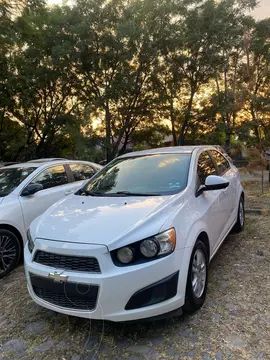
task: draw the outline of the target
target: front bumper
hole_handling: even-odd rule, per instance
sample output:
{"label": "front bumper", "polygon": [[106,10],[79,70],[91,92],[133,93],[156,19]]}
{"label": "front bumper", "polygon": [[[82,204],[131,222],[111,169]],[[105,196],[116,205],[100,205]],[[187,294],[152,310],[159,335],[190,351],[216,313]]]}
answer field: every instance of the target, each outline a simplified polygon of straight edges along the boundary
{"label": "front bumper", "polygon": [[[40,239],[36,239],[34,252],[31,254],[26,245],[24,250],[25,260],[25,270],[29,292],[34,301],[38,304],[49,309],[69,315],[93,319],[116,321],[129,321],[158,316],[176,310],[184,304],[186,280],[186,256],[190,249],[183,249],[177,250],[169,256],[150,262],[138,265],[126,267],[118,267],[113,264],[110,254],[106,246],[98,245],[93,245],[77,244]],[[36,278],[36,285],[39,277],[47,281],[50,273],[54,273],[55,271],[59,272],[65,279],[66,285],[73,284],[78,288],[88,286],[97,289],[97,297],[95,305],[89,310],[76,309],[63,306],[56,305],[37,296],[36,291],[33,287],[31,276]],[[39,264],[33,261],[36,250],[40,250],[63,255],[85,256],[89,255],[97,258],[101,269],[101,273],[92,273],[73,271],[69,271]],[[162,280],[177,274],[176,290],[169,299],[152,304],[150,300],[146,307],[142,304],[136,308],[129,309],[128,303],[135,293],[139,293],[142,289],[147,288],[156,283],[162,282]]]}

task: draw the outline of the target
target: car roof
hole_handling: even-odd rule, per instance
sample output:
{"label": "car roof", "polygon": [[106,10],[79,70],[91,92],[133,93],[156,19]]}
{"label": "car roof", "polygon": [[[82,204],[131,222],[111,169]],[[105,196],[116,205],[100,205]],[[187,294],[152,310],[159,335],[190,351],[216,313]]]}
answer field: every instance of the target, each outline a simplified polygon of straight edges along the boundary
{"label": "car roof", "polygon": [[15,164],[1,167],[1,169],[18,168],[30,168],[35,167],[37,168],[41,165],[37,163],[18,163],[20,164]]}
{"label": "car roof", "polygon": [[163,154],[176,154],[174,153],[183,154],[190,154],[195,150],[206,149],[204,150],[211,149],[218,149],[216,148],[218,147],[214,146],[198,145],[200,146],[183,146],[167,147],[152,149],[135,152],[128,153],[120,156],[120,158],[127,157],[132,157],[144,155]]}
{"label": "car roof", "polygon": [[44,162],[38,161],[35,162],[33,161],[22,163],[11,165],[2,168],[8,169],[6,168],[36,168],[44,166],[59,165],[63,164],[82,163],[95,166],[101,166],[92,162],[80,160],[68,160],[64,159],[60,160],[61,159],[51,160],[47,161],[47,159],[44,159]]}
{"label": "car roof", "polygon": [[53,161],[57,161],[68,160],[64,158],[39,158],[41,159],[36,159],[28,161],[29,164],[29,162],[34,163],[44,163]]}

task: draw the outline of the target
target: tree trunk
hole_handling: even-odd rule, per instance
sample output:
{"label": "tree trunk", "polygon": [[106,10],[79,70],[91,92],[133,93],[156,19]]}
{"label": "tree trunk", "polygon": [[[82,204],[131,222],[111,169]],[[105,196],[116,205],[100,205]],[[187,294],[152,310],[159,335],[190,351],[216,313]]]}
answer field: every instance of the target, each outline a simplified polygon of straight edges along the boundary
{"label": "tree trunk", "polygon": [[[5,111],[1,111],[0,114],[1,114],[0,119],[1,119],[0,122],[0,139],[3,134],[3,130],[4,118]],[[0,158],[2,161],[3,157],[3,156],[5,152],[5,147],[4,149],[1,145],[0,148]]]}
{"label": "tree trunk", "polygon": [[109,104],[107,102],[105,110],[105,118],[106,136],[105,142],[106,152],[106,157],[107,163],[111,161],[112,160],[111,141],[111,116],[109,108]]}
{"label": "tree trunk", "polygon": [[[118,137],[112,148],[111,153],[112,158],[113,158],[117,155],[121,142],[123,139],[124,137],[124,142],[126,138],[125,134],[127,134],[128,130],[128,128],[130,128],[133,122],[133,126],[134,124],[134,119],[132,120],[129,114],[125,119],[124,125],[122,127],[119,132]],[[134,128],[133,132],[135,130]],[[129,138],[128,136],[128,138],[127,141]]]}
{"label": "tree trunk", "polygon": [[172,130],[173,142],[174,146],[177,146],[178,145],[177,136],[175,128],[175,122],[172,122]]}
{"label": "tree trunk", "polygon": [[[13,155],[12,160],[13,161],[15,162],[16,161],[21,158],[20,156],[23,151],[31,145],[34,141],[31,141],[32,136],[33,132],[33,130],[29,130],[29,128],[28,127],[28,132],[27,139],[26,143],[24,145],[20,146],[16,153]],[[24,157],[25,156],[21,157],[24,158]]]}
{"label": "tree trunk", "polygon": [[124,143],[120,150],[119,149],[118,155],[120,155],[124,154],[124,153],[126,150],[129,139],[129,136],[126,134],[125,133]]}
{"label": "tree trunk", "polygon": [[252,120],[254,128],[254,131],[256,138],[258,144],[260,141],[260,136],[259,132],[258,125],[255,112],[253,103],[252,101],[251,108],[251,112]]}
{"label": "tree trunk", "polygon": [[178,142],[179,145],[184,145],[185,141],[185,136],[187,132],[188,129],[191,116],[191,111],[192,109],[194,96],[196,92],[195,87],[191,87],[191,92],[190,97],[187,108],[185,114],[184,120],[180,131]]}
{"label": "tree trunk", "polygon": [[15,154],[13,155],[11,160],[14,162],[15,162],[17,161],[19,156],[24,149],[25,149],[25,145],[24,145],[20,147],[19,148]]}
{"label": "tree trunk", "polygon": [[178,142],[177,141],[177,136],[175,128],[175,124],[176,118],[173,106],[173,100],[171,97],[170,104],[170,117],[172,129],[173,142],[174,146],[177,146]]}
{"label": "tree trunk", "polygon": [[225,120],[224,118],[225,128],[225,150],[228,154],[229,153],[231,144],[231,130],[230,117],[227,113],[226,116]]}
{"label": "tree trunk", "polygon": [[45,137],[43,136],[36,148],[35,153],[35,154],[37,158],[41,158],[46,157],[44,147],[45,149]]}
{"label": "tree trunk", "polygon": [[230,130],[226,129],[225,136],[226,136],[225,139],[225,150],[228,154],[230,150],[231,140],[231,135]]}

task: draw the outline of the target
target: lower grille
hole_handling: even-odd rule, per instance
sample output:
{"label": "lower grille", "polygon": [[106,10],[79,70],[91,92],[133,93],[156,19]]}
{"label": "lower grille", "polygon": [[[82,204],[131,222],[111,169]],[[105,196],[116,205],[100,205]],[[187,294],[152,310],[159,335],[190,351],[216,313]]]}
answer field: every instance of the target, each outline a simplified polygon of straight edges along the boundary
{"label": "lower grille", "polygon": [[74,256],[57,254],[38,250],[35,255],[34,260],[37,263],[48,266],[57,268],[58,269],[62,269],[75,271],[79,271],[93,273],[100,273],[100,267],[97,259],[93,257],[88,257]]}
{"label": "lower grille", "polygon": [[98,286],[94,285],[90,285],[67,282],[63,283],[55,282],[54,280],[41,277],[36,275],[30,274],[30,277],[33,290],[36,296],[43,300],[55,305],[62,307],[71,309],[86,310],[92,311],[91,310],[95,309],[97,300],[98,292]]}

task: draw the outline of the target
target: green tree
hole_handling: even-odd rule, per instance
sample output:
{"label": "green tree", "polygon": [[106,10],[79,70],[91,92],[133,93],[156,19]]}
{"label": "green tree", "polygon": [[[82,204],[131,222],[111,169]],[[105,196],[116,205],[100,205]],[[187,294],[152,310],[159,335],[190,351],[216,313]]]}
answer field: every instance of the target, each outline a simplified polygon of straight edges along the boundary
{"label": "green tree", "polygon": [[[177,20],[171,24],[171,33],[166,42],[167,46],[160,61],[159,69],[156,73],[159,95],[164,111],[164,116],[171,119],[174,142],[183,145],[187,134],[198,127],[198,120],[204,117],[198,116],[194,108],[196,96],[205,87],[209,86],[209,82],[214,78],[216,82],[216,114],[220,114],[227,135],[226,142],[229,147],[232,124],[241,105],[239,93],[236,93],[239,65],[242,60],[243,52],[243,34],[250,22],[249,18],[245,15],[245,11],[255,5],[255,1],[249,0],[240,2],[235,0],[224,0],[217,2],[213,0],[208,0],[203,2],[188,1],[184,10],[181,2],[177,2],[179,6]],[[178,130],[178,138],[175,136]]]}
{"label": "green tree", "polygon": [[246,32],[252,25],[253,21],[250,17],[246,16],[246,11],[255,6],[256,1],[248,0],[244,0],[240,2],[236,0],[223,0],[217,6],[216,21],[212,30],[216,37],[216,50],[219,55],[219,62],[215,68],[216,94],[213,95],[217,113],[217,115],[224,127],[225,139],[225,148],[229,152],[231,143],[231,137],[233,133],[238,112],[240,111],[244,104],[245,93],[241,81],[240,72],[244,55],[244,36]]}
{"label": "green tree", "polygon": [[[108,160],[126,151],[130,140],[137,146],[160,146],[167,132],[164,120],[170,120],[174,144],[218,142],[230,147],[232,134],[237,131],[244,136],[248,135],[247,127],[251,126],[256,136],[259,124],[266,140],[269,135],[269,20],[256,23],[246,15],[246,11],[255,5],[256,0],[134,0],[130,1],[114,0],[75,0],[73,6],[47,7],[44,1],[34,0],[13,1],[1,0],[0,8],[0,158],[21,160],[31,157],[48,156],[89,157],[102,160],[105,151]],[[101,126],[96,130],[94,124],[97,119],[101,120]],[[244,120],[247,125],[242,133],[240,127]]]}
{"label": "green tree", "polygon": [[74,16],[80,18],[80,24],[75,26],[73,30],[78,40],[75,45],[79,59],[77,68],[78,74],[83,76],[82,98],[91,104],[94,113],[103,119],[106,136],[107,159],[109,160],[115,156],[121,147],[122,140],[128,141],[131,135],[142,120],[150,115],[153,110],[151,82],[151,74],[160,51],[158,46],[162,32],[166,24],[166,20],[160,7],[155,1],[135,1],[128,4],[118,0],[108,1],[78,0],[77,5],[73,8]]}
{"label": "green tree", "polygon": [[16,70],[14,66],[13,59],[14,50],[17,46],[16,25],[16,19],[21,15],[24,10],[29,11],[45,4],[43,1],[33,0],[29,1],[25,0],[1,0],[0,5],[0,88],[0,159],[7,159],[24,143],[26,136],[26,131],[10,116],[9,110],[13,103],[13,98],[16,85],[13,81],[13,75]]}
{"label": "green tree", "polygon": [[8,108],[10,117],[22,125],[27,130],[27,137],[25,142],[14,155],[14,159],[26,156],[47,156],[60,134],[70,136],[80,132],[80,115],[77,116],[81,105],[78,99],[78,78],[72,71],[70,59],[72,51],[71,38],[66,32],[67,25],[69,20],[69,8],[54,7],[49,9],[44,6],[40,6],[32,10],[28,8],[24,10],[21,16],[16,19],[16,27],[17,45],[12,54],[13,73],[9,80],[12,90],[12,100]]}
{"label": "green tree", "polygon": [[264,20],[256,22],[250,32],[246,33],[244,45],[246,60],[242,68],[242,78],[246,86],[245,88],[246,94],[246,111],[251,117],[250,128],[254,130],[257,142],[257,145],[260,141],[259,128],[261,126],[270,146],[270,136],[269,132],[270,120],[270,102],[269,98],[270,94],[270,71],[269,67],[270,59],[270,18]]}

